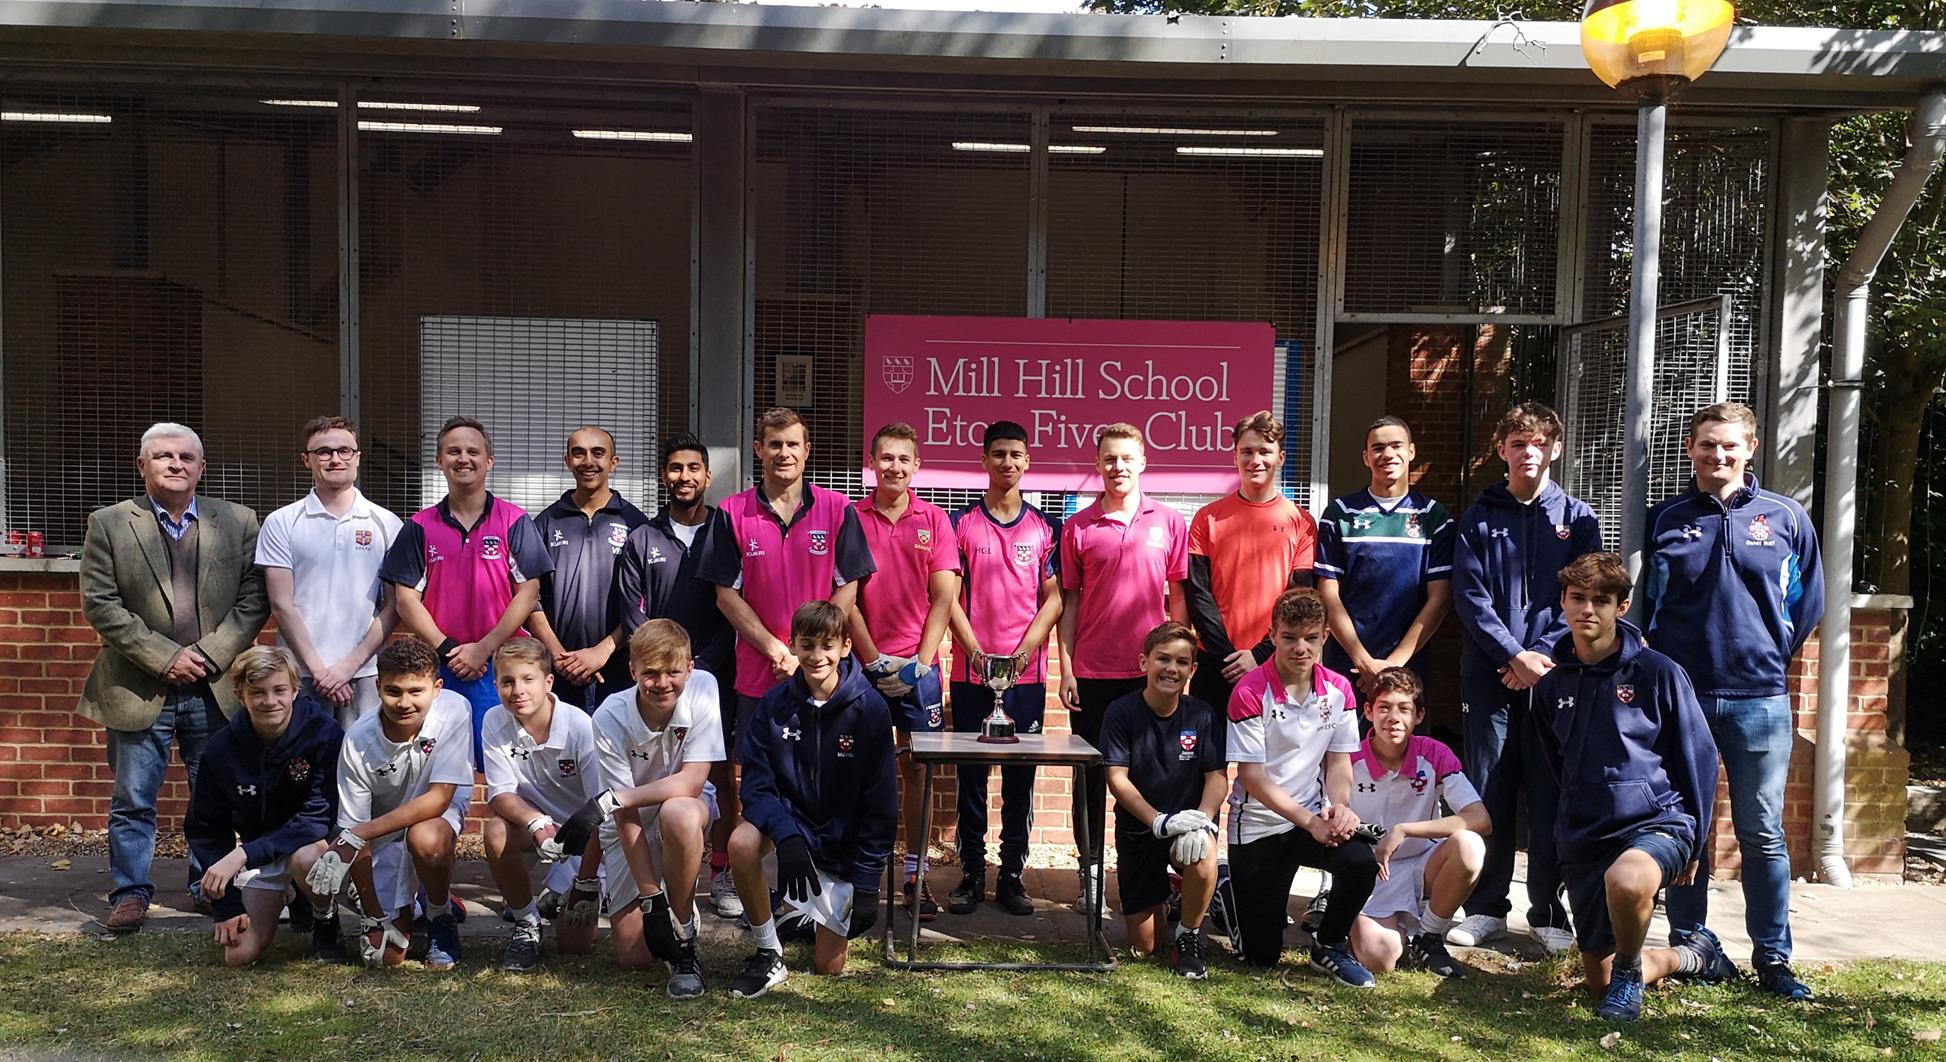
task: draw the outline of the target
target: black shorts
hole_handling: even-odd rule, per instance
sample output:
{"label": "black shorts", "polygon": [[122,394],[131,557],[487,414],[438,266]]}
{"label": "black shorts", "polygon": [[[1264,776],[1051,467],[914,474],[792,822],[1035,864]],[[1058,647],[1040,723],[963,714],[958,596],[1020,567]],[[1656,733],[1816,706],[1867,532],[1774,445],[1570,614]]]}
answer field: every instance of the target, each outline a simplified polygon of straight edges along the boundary
{"label": "black shorts", "polygon": [[1604,855],[1594,860],[1562,864],[1561,871],[1579,946],[1584,953],[1613,952],[1616,943],[1607,905],[1605,873],[1618,857],[1632,849],[1642,850],[1654,859],[1662,873],[1662,883],[1666,886],[1679,876],[1693,859],[1693,845],[1668,833],[1656,830],[1644,830],[1627,837],[1613,845]]}
{"label": "black shorts", "polygon": [[1149,829],[1127,829],[1118,824],[1115,837],[1121,907],[1124,915],[1134,915],[1167,902],[1170,894],[1169,880],[1171,840],[1157,839]]}

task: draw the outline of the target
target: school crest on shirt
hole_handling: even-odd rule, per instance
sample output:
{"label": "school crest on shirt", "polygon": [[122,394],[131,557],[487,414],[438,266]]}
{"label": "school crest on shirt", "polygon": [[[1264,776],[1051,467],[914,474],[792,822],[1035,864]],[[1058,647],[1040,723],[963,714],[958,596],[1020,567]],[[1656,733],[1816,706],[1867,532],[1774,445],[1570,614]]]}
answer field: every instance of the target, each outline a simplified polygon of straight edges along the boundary
{"label": "school crest on shirt", "polygon": [[628,535],[628,527],[622,523],[612,523],[610,527],[607,540],[613,551],[619,553],[626,543]]}
{"label": "school crest on shirt", "polygon": [[1158,526],[1151,526],[1148,530],[1148,545],[1155,548],[1166,548],[1168,544],[1168,536],[1165,528]]}
{"label": "school crest on shirt", "polygon": [[504,558],[504,544],[500,536],[489,535],[482,538],[481,543],[481,558],[490,561],[497,561]]}
{"label": "school crest on shirt", "polygon": [[1033,563],[1033,547],[1031,543],[1014,543],[1013,548],[1013,562],[1019,567],[1030,567]]}
{"label": "school crest on shirt", "polygon": [[437,745],[437,739],[433,737],[422,737],[418,742],[418,747],[422,754],[429,755],[432,753]]}
{"label": "school crest on shirt", "polygon": [[1555,533],[1558,539],[1562,541],[1570,540],[1571,530],[1569,526],[1565,524],[1558,524],[1555,528]]}
{"label": "school crest on shirt", "polygon": [[1407,514],[1404,524],[1404,532],[1407,536],[1415,538],[1423,537],[1423,531],[1418,514]]}
{"label": "school crest on shirt", "polygon": [[1409,785],[1415,794],[1423,794],[1428,784],[1427,773],[1423,767],[1418,769]]}
{"label": "school crest on shirt", "polygon": [[353,532],[354,547],[363,550],[372,549],[375,539],[373,531],[369,529],[358,529]]}
{"label": "school crest on shirt", "polygon": [[678,748],[682,745],[685,739],[689,729],[688,727],[676,727],[671,730],[672,741]]}
{"label": "school crest on shirt", "polygon": [[311,774],[312,767],[308,760],[301,758],[291,760],[287,766],[287,775],[290,780],[297,782],[307,781]]}
{"label": "school crest on shirt", "polygon": [[807,533],[808,537],[808,553],[813,556],[826,556],[829,552],[829,532],[825,530],[812,530]]}
{"label": "school crest on shirt", "polygon": [[575,775],[577,770],[577,763],[575,758],[569,757],[563,757],[558,762],[558,767],[560,774],[564,777],[570,777]]}
{"label": "school crest on shirt", "polygon": [[932,705],[928,711],[928,725],[936,729],[943,725],[943,709],[941,705]]}
{"label": "school crest on shirt", "polygon": [[836,741],[837,753],[840,758],[849,758],[854,756],[855,740],[853,734],[840,734]]}
{"label": "school crest on shirt", "polygon": [[1179,761],[1188,761],[1194,759],[1199,742],[1199,733],[1193,729],[1186,729],[1179,732],[1178,742],[1180,750],[1179,755]]}
{"label": "school crest on shirt", "polygon": [[931,529],[922,528],[915,531],[915,548],[919,550],[928,551],[932,549],[933,538]]}
{"label": "school crest on shirt", "polygon": [[1762,545],[1767,546],[1773,544],[1773,533],[1769,526],[1766,515],[1760,514],[1752,518],[1748,527],[1747,545]]}
{"label": "school crest on shirt", "polygon": [[1627,705],[1631,704],[1635,698],[1635,687],[1631,684],[1618,684],[1616,687],[1616,697],[1622,704]]}

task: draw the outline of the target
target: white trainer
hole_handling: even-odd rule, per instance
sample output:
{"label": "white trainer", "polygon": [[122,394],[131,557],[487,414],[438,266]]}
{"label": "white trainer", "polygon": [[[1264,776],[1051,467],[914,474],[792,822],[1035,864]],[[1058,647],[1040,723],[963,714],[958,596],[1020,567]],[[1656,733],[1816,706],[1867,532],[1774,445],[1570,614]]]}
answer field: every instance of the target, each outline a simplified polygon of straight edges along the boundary
{"label": "white trainer", "polygon": [[1451,944],[1464,947],[1476,947],[1484,945],[1486,941],[1506,933],[1506,919],[1484,915],[1471,915],[1447,932],[1446,941]]}
{"label": "white trainer", "polygon": [[1544,948],[1549,955],[1564,955],[1575,946],[1575,937],[1569,930],[1557,927],[1537,926],[1530,929],[1530,936]]}
{"label": "white trainer", "polygon": [[718,917],[725,919],[734,919],[744,915],[744,907],[735,889],[731,874],[726,870],[711,875],[709,892],[712,905]]}

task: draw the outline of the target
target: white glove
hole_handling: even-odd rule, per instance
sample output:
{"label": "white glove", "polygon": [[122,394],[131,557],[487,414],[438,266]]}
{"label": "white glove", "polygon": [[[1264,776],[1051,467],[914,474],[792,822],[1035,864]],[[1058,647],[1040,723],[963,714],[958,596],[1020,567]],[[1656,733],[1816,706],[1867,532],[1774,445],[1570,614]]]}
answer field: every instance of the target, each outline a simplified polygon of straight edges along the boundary
{"label": "white glove", "polygon": [[343,887],[350,869],[334,848],[328,848],[313,864],[306,876],[306,881],[313,895],[323,898],[335,897]]}
{"label": "white glove", "polygon": [[1185,867],[1191,866],[1202,861],[1209,853],[1214,841],[1213,825],[1211,829],[1197,829],[1177,835],[1171,843],[1171,858],[1178,866]]}
{"label": "white glove", "polygon": [[1172,813],[1159,812],[1152,821],[1151,827],[1153,835],[1159,838],[1165,838],[1184,835],[1192,832],[1205,830],[1212,826],[1211,820],[1199,810],[1194,808]]}
{"label": "white glove", "polygon": [[915,663],[914,659],[884,654],[877,659],[866,669],[874,675],[874,685],[883,696],[892,699],[902,698],[911,692],[913,687],[900,677],[900,672],[906,665]]}
{"label": "white glove", "polygon": [[584,928],[595,926],[599,916],[600,882],[599,878],[575,878],[559,920],[561,926]]}
{"label": "white glove", "polygon": [[[365,966],[372,968],[382,967],[384,963],[384,953],[387,946],[395,947],[403,951],[410,947],[410,939],[395,926],[390,920],[378,917],[363,916],[360,920],[359,938],[361,958]],[[370,940],[370,933],[381,928],[385,931],[380,945],[374,946]]]}

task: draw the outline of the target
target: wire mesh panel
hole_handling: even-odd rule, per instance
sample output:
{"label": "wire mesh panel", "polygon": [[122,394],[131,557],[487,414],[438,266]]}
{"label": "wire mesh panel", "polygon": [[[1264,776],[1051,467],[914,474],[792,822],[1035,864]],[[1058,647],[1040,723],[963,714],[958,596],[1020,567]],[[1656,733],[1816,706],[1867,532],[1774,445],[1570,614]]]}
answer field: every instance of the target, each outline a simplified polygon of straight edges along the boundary
{"label": "wire mesh panel", "polygon": [[1563,128],[1559,121],[1475,122],[1354,118],[1351,129],[1343,310],[1348,313],[1483,313],[1548,314],[1554,312]]}
{"label": "wire mesh panel", "polygon": [[[1093,113],[1056,111],[1049,122],[1046,307],[1049,317],[1267,322],[1277,330],[1276,387],[1263,403],[1285,421],[1286,483],[1299,504],[1322,504],[1308,497],[1320,207],[1325,168],[1323,119],[1291,115]],[[1207,493],[1156,495],[1188,514],[1231,485],[1226,479]]]}
{"label": "wire mesh panel", "polygon": [[[432,503],[445,492],[432,460],[437,429],[452,413],[479,416],[511,459],[498,465],[488,485],[525,505],[542,504],[572,485],[560,458],[568,432],[586,422],[612,430],[622,463],[617,485],[631,501],[653,511],[656,434],[688,427],[693,195],[689,107],[680,101],[629,106],[547,105],[458,88],[436,99],[368,90],[360,99],[358,151],[361,329],[360,361],[367,492],[403,514]],[[398,110],[401,103],[446,110]]]}
{"label": "wire mesh panel", "polygon": [[[868,314],[1024,316],[1027,310],[1030,117],[1025,113],[984,113],[969,110],[767,106],[757,109],[754,122],[750,212],[755,253],[755,406],[790,406],[806,416],[813,442],[807,468],[815,483],[858,497],[866,487],[861,471],[867,435],[878,426],[862,423],[863,325]],[[942,505],[962,505],[976,495],[967,491],[927,491],[924,496]]]}
{"label": "wire mesh panel", "polygon": [[4,316],[5,522],[9,528],[43,530],[50,552],[79,547],[89,511],[141,491],[133,459],[141,431],[158,420],[184,423],[203,435],[209,465],[200,490],[268,512],[306,490],[295,434],[305,418],[338,406],[336,124],[316,112],[264,108],[256,95],[9,89],[0,108],[0,232],[4,232]]}
{"label": "wire mesh panel", "polygon": [[[1606,548],[1619,549],[1623,494],[1623,472],[1627,453],[1626,372],[1627,333],[1625,319],[1613,319],[1563,330],[1563,372],[1561,413],[1567,429],[1561,478],[1564,487],[1589,504],[1600,518]],[[1652,422],[1649,452],[1649,497],[1654,502],[1684,488],[1692,470],[1683,447],[1691,412],[1729,397],[1732,330],[1726,328],[1730,299],[1721,297],[1664,307],[1656,326]]]}

